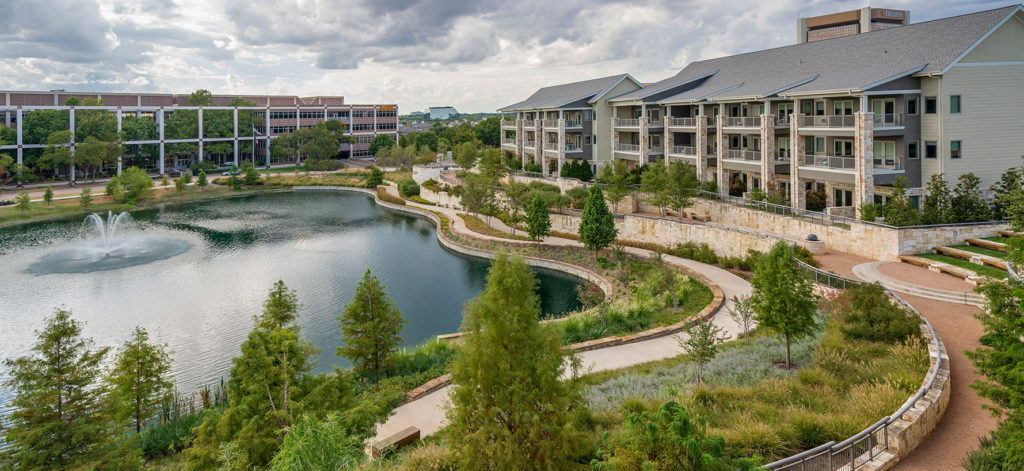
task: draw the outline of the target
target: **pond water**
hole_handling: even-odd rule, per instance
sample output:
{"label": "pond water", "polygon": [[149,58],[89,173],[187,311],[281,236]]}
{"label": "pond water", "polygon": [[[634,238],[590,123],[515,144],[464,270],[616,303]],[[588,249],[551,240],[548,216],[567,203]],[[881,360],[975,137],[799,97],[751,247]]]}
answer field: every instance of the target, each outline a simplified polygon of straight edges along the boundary
{"label": "pond water", "polygon": [[[155,341],[168,344],[173,353],[172,373],[179,388],[186,393],[225,376],[272,284],[279,279],[296,291],[302,306],[299,317],[302,335],[320,349],[316,369],[323,372],[348,363],[334,354],[341,342],[337,317],[343,312],[366,268],[380,279],[407,321],[401,336],[409,347],[459,329],[464,303],[483,290],[489,261],[457,255],[439,247],[432,222],[377,206],[371,197],[361,193],[283,193],[183,204],[132,212],[132,221],[116,229],[133,240],[125,251],[138,250],[147,260],[99,253],[93,266],[74,257],[84,250],[95,252],[98,236],[93,222],[79,219],[30,224],[0,229],[0,359],[21,356],[30,350],[43,319],[59,307],[70,309],[77,320],[84,322],[84,335],[93,338],[98,346],[119,346],[137,324],[146,328]],[[575,289],[580,280],[558,272],[536,269],[543,312],[556,315],[578,308]],[[0,416],[5,412],[11,393],[0,386]],[[158,257],[146,248],[151,243],[160,248]]]}

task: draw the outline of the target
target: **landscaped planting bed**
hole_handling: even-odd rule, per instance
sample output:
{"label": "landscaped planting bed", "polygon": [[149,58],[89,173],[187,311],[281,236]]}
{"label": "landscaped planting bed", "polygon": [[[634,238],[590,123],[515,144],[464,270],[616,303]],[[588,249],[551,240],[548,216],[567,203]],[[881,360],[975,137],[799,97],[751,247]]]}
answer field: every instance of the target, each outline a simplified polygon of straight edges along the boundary
{"label": "landscaped planting bed", "polygon": [[944,255],[925,253],[916,256],[923,258],[944,263],[973,271],[978,274],[998,279],[1005,279],[1007,276],[1007,272],[996,268],[977,264],[964,260]]}

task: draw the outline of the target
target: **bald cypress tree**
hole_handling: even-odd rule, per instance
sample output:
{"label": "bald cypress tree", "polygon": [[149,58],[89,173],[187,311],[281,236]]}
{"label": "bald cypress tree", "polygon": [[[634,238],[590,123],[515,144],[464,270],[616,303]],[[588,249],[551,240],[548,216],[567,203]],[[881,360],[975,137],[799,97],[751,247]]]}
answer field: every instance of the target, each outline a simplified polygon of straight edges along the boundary
{"label": "bald cypress tree", "polygon": [[571,457],[581,441],[569,421],[569,410],[580,403],[578,389],[572,380],[560,381],[566,370],[566,354],[562,350],[560,337],[552,330],[543,328],[539,322],[539,298],[535,291],[537,280],[521,259],[500,255],[493,260],[484,292],[466,306],[462,330],[467,333],[451,374],[455,386],[448,415],[448,437],[462,469],[567,469],[571,467]]}
{"label": "bald cypress tree", "polygon": [[386,293],[380,281],[367,270],[357,287],[355,295],[351,303],[347,306],[343,315],[337,318],[340,322],[345,345],[337,348],[337,355],[347,357],[353,364],[356,371],[363,375],[375,375],[384,372],[392,363],[392,356],[401,342],[400,332],[404,323],[400,312]]}

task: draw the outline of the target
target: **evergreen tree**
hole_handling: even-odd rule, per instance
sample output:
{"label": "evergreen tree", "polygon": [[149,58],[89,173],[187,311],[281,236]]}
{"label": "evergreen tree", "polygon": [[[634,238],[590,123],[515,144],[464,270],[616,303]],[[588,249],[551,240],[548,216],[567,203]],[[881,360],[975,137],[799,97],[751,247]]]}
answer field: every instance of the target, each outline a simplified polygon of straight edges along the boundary
{"label": "evergreen tree", "polygon": [[916,225],[920,222],[918,211],[911,207],[906,194],[907,179],[901,176],[895,179],[890,197],[885,209],[885,223],[896,227]]}
{"label": "evergreen tree", "polygon": [[16,207],[20,210],[23,215],[30,209],[31,205],[31,198],[28,192],[23,190],[24,191],[19,192],[15,199]]}
{"label": "evergreen tree", "polygon": [[47,186],[43,195],[44,204],[49,208],[52,204],[54,194],[51,186]]}
{"label": "evergreen tree", "polygon": [[990,212],[988,204],[982,196],[980,187],[981,179],[972,173],[960,174],[950,205],[950,210],[952,221],[957,223],[970,222],[981,222],[990,220]]}
{"label": "evergreen tree", "polygon": [[1003,173],[999,181],[991,188],[994,194],[992,206],[993,218],[997,220],[1004,220],[1009,218],[1007,211],[1008,201],[1016,192],[1024,190],[1024,166],[1010,168]]}
{"label": "evergreen tree", "polygon": [[780,240],[770,252],[760,257],[755,268],[751,283],[753,291],[750,301],[758,323],[784,337],[786,345],[786,366],[791,369],[790,340],[811,334],[816,326],[815,315],[817,305],[812,283],[801,270],[797,263],[794,249]]}
{"label": "evergreen tree", "polygon": [[589,195],[582,214],[579,229],[580,240],[588,250],[595,250],[595,257],[598,251],[608,246],[618,234],[614,224],[614,217],[607,207],[601,188],[595,185],[590,188]]}
{"label": "evergreen tree", "polygon": [[926,194],[923,205],[922,216],[922,223],[926,225],[943,224],[951,222],[950,205],[950,191],[943,174],[933,174],[926,185]]}
{"label": "evergreen tree", "polygon": [[91,203],[93,199],[91,192],[91,188],[87,187],[82,189],[79,201],[80,205],[83,209],[87,209]]}
{"label": "evergreen tree", "polygon": [[475,166],[479,155],[476,144],[472,142],[463,142],[455,146],[453,150],[454,161],[462,168],[468,170]]}
{"label": "evergreen tree", "polygon": [[526,222],[527,232],[532,240],[541,240],[550,234],[551,224],[549,209],[543,198],[539,194],[535,194],[533,199],[527,209],[527,217]]}
{"label": "evergreen tree", "polygon": [[260,176],[258,172],[255,168],[251,163],[244,164],[243,177],[244,184],[247,186],[252,186],[257,185],[260,181]]}
{"label": "evergreen tree", "polygon": [[[466,335],[451,372],[454,388],[448,413],[448,436],[461,469],[505,469],[512,470],[567,469],[572,466],[571,457],[580,445],[578,434],[570,423],[570,410],[582,404],[574,378],[564,382],[560,379],[566,371],[566,354],[562,348],[560,337],[552,330],[543,328],[538,319],[541,314],[534,275],[521,259],[499,254],[492,262],[485,290],[466,306],[462,330]],[[573,377],[579,361],[571,361]]]}
{"label": "evergreen tree", "polygon": [[10,376],[4,385],[15,393],[10,404],[13,408],[5,426],[6,441],[11,446],[0,455],[0,464],[13,469],[72,469],[95,461],[110,449],[111,424],[105,410],[101,363],[108,349],[92,350],[92,340],[81,337],[82,325],[73,319],[70,311],[59,309],[45,320],[44,328],[36,333],[37,340],[30,355],[3,361]]}
{"label": "evergreen tree", "polygon": [[343,314],[337,318],[341,323],[344,345],[337,348],[337,354],[350,360],[358,373],[364,376],[382,374],[392,365],[392,356],[401,342],[400,333],[405,322],[391,299],[387,295],[381,282],[367,270],[357,287],[353,300],[346,308]]}
{"label": "evergreen tree", "polygon": [[383,172],[379,167],[374,166],[370,168],[370,172],[366,180],[366,188],[375,188],[383,183]]}
{"label": "evergreen tree", "polygon": [[173,385],[168,376],[171,364],[166,345],[149,343],[149,333],[143,327],[136,327],[131,336],[123,345],[116,358],[108,380],[115,401],[118,420],[130,420],[138,434],[145,426],[146,419],[156,414],[162,403],[171,396]]}
{"label": "evergreen tree", "polygon": [[187,452],[189,467],[193,469],[208,469],[220,461],[222,448],[230,451],[232,470],[266,466],[280,446],[282,439],[293,418],[293,410],[304,393],[303,380],[312,368],[312,356],[317,352],[312,343],[299,339],[299,327],[296,322],[299,306],[296,294],[278,280],[269,293],[262,313],[254,318],[254,327],[240,347],[241,354],[233,359],[227,389],[229,404],[223,414],[209,414],[198,429],[194,445]]}
{"label": "evergreen tree", "polygon": [[207,176],[205,172],[201,170],[198,175],[196,185],[202,190],[200,191],[205,191],[205,188],[208,184]]}
{"label": "evergreen tree", "polygon": [[970,386],[980,395],[992,402],[987,407],[1001,419],[997,429],[991,433],[992,443],[987,446],[995,451],[987,458],[994,463],[984,469],[1008,470],[1013,469],[1024,469],[1024,381],[1022,381],[1021,366],[1024,362],[1024,306],[1024,282],[1010,278],[1006,283],[988,282],[977,289],[986,297],[985,311],[979,316],[984,327],[984,333],[981,338],[982,347],[967,353],[981,377]]}

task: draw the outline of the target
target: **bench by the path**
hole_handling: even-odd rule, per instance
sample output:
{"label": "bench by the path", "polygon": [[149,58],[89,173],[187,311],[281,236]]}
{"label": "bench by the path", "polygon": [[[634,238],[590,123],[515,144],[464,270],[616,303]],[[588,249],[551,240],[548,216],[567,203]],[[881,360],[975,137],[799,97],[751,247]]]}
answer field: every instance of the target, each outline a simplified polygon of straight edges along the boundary
{"label": "bench by the path", "polygon": [[1007,247],[1005,243],[998,242],[984,239],[966,239],[965,242],[967,245],[979,247],[1006,253],[1008,251]]}
{"label": "bench by the path", "polygon": [[965,260],[980,265],[986,265],[1003,270],[1007,269],[1006,261],[1002,259],[995,257],[955,248],[942,246],[944,247],[932,247],[935,253]]}

